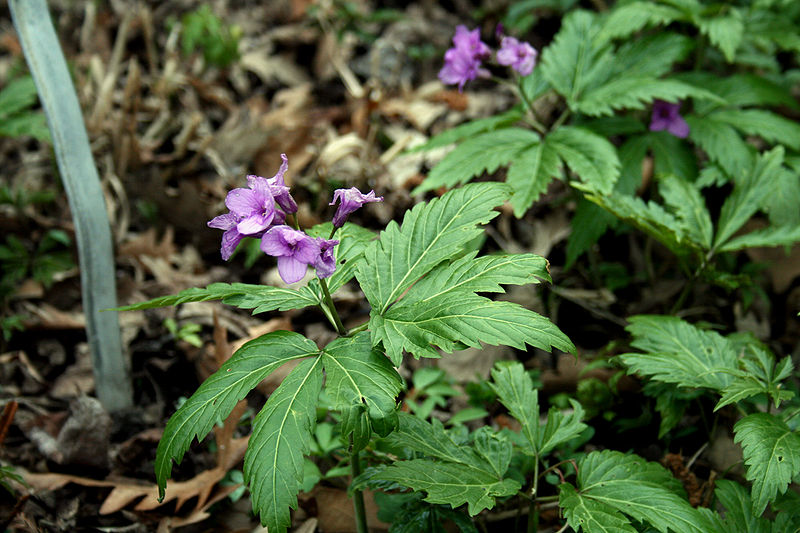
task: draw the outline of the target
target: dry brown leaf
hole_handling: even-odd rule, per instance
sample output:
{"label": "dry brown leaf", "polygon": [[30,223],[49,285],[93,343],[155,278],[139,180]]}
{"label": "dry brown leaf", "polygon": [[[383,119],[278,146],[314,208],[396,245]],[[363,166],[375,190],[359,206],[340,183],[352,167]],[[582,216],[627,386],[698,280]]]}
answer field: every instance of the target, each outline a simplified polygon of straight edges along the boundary
{"label": "dry brown leaf", "polygon": [[158,257],[169,260],[176,252],[176,248],[174,244],[174,231],[172,227],[168,226],[159,242],[155,228],[150,228],[146,231],[134,237],[120,245],[118,251],[119,255],[138,259],[142,256]]}

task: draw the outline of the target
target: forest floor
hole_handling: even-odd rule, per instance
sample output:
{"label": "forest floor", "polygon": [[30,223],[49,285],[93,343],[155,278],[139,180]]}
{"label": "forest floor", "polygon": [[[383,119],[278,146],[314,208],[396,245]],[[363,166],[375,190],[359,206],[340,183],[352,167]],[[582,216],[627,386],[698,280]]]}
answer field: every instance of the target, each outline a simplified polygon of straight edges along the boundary
{"label": "forest floor", "polygon": [[[304,228],[331,219],[330,191],[342,187],[373,189],[386,200],[355,213],[351,220],[377,231],[422,199],[409,194],[445,152],[405,153],[407,149],[454,125],[505,110],[514,102],[510,91],[477,81],[462,93],[437,81],[436,75],[456,24],[470,23],[475,2],[469,0],[398,2],[296,0],[207,2],[214,13],[240,37],[238,58],[223,67],[197,50],[183,50],[182,23],[203,4],[191,0],[85,2],[49,1],[58,36],[72,70],[104,191],[115,245],[119,303],[125,305],[215,282],[282,283],[271,257],[238,253],[227,263],[219,258],[220,233],[205,224],[223,211],[227,190],[244,186],[247,174],[275,175],[283,153],[289,157],[288,181],[300,206],[299,217]],[[12,531],[262,531],[239,487],[247,428],[232,420],[212,438],[195,445],[175,470],[164,503],[157,502],[153,468],[156,446],[169,416],[237,345],[271,330],[289,328],[323,344],[333,334],[323,315],[307,311],[254,315],[211,302],[119,314],[134,385],[135,408],[110,416],[91,398],[95,386],[86,337],[73,225],[50,145],[24,136],[0,139],[0,183],[10,191],[24,191],[26,201],[0,206],[0,240],[12,235],[40,258],[56,257],[53,267],[35,276],[32,269],[3,300],[3,317],[20,317],[0,346],[0,402],[18,404],[14,418],[1,421],[0,458],[27,481],[0,492],[0,522]],[[673,275],[675,258],[651,240],[627,228],[609,233],[570,269],[563,268],[575,196],[557,180],[520,220],[507,208],[489,225],[486,249],[536,253],[549,259],[554,284],[538,288],[509,290],[507,297],[551,318],[578,346],[578,356],[492,347],[461,352],[438,360],[406,361],[400,373],[407,378],[420,368],[441,368],[443,382],[459,391],[487,376],[495,360],[517,359],[540,372],[542,402],[583,394],[593,406],[594,445],[635,451],[650,460],[678,462],[677,471],[703,444],[691,433],[666,447],[657,440],[659,416],[641,400],[640,384],[602,359],[626,347],[626,316],[645,313],[669,313],[685,281]],[[800,252],[755,250],[748,259],[764,264],[748,308],[726,291],[699,284],[689,295],[680,315],[733,331],[752,331],[779,355],[800,354],[800,327],[795,316],[800,298]],[[354,532],[345,478],[332,478],[301,494],[293,531]],[[24,70],[24,58],[6,6],[0,8],[0,87]],[[694,465],[700,478],[737,454],[729,435],[721,435]],[[339,292],[336,303],[358,324],[366,312],[356,289]],[[281,379],[278,372],[254,390],[243,418],[252,417]],[[443,418],[467,405],[464,395],[445,396],[433,413]],[[69,240],[41,252],[41,243],[59,229]],[[554,15],[537,26],[549,39],[560,23]],[[484,9],[484,30],[495,24],[502,12]],[[368,499],[372,525],[377,532],[389,527],[377,519],[375,505]],[[503,413],[495,412],[483,422],[502,426]],[[499,510],[482,518],[488,525],[502,518]]]}

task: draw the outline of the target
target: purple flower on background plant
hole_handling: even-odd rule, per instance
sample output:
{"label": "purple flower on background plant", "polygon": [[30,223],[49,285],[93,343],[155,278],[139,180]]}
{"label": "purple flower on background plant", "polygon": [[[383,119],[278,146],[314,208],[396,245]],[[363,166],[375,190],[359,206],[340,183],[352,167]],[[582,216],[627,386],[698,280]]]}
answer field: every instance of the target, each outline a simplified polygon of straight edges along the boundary
{"label": "purple flower on background plant", "polygon": [[320,247],[317,241],[303,232],[284,225],[271,227],[263,236],[260,247],[262,251],[277,258],[278,270],[281,277],[286,283],[294,283],[301,280],[305,274],[308,265],[314,265],[320,255]]}
{"label": "purple flower on background plant", "polygon": [[498,63],[505,66],[510,66],[522,76],[526,76],[532,72],[537,60],[538,53],[528,42],[521,42],[513,37],[506,36],[502,38],[501,46],[496,55]]}
{"label": "purple flower on background plant", "polygon": [[654,100],[651,121],[649,128],[652,131],[660,131],[665,130],[679,138],[685,138],[688,136],[690,129],[688,124],[685,120],[679,113],[680,107],[680,103],[671,103],[660,100]]}
{"label": "purple flower on background plant", "polygon": [[221,255],[224,260],[228,260],[231,256],[241,240],[245,236],[238,231],[236,227],[239,220],[233,213],[227,213],[216,217],[207,223],[208,227],[224,230],[221,246]]}
{"label": "purple flower on background plant", "polygon": [[338,228],[344,225],[348,215],[361,207],[364,203],[383,201],[383,197],[376,197],[373,189],[367,194],[361,193],[357,188],[353,187],[349,189],[338,189],[334,191],[333,201],[328,205],[335,205],[338,199],[339,205],[335,214],[332,220],[334,227]]}
{"label": "purple flower on background plant", "polygon": [[332,249],[340,242],[337,240],[330,240],[322,238],[317,238],[316,241],[319,247],[320,252],[314,264],[318,278],[326,278],[332,275],[336,268],[336,260]]}
{"label": "purple flower on background plant", "polygon": [[460,92],[463,88],[464,84],[480,76],[489,77],[488,71],[480,68],[482,61],[490,56],[490,48],[480,40],[480,29],[469,31],[464,25],[458,25],[452,40],[454,47],[447,50],[444,57],[444,65],[440,71],[438,77],[444,84],[458,84]]}
{"label": "purple flower on background plant", "polygon": [[[284,176],[288,168],[288,159],[285,154],[281,154],[282,163],[278,171],[274,177],[267,179],[267,183],[271,193],[278,204],[286,213],[291,214],[297,212],[297,205],[289,191],[289,187],[285,186]],[[248,183],[253,178],[258,178],[258,176],[248,176]]]}

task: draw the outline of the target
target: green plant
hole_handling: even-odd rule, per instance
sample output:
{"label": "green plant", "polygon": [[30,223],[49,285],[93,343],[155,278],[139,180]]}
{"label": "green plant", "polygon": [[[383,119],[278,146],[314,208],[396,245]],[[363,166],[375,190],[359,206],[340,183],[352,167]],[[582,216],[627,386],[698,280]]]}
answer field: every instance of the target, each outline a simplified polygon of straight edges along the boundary
{"label": "green plant", "polygon": [[198,334],[203,328],[198,324],[188,322],[184,323],[179,327],[176,321],[172,318],[166,318],[164,321],[164,326],[176,340],[187,342],[189,344],[196,347],[200,347],[204,344],[202,340]]}
{"label": "green plant", "polygon": [[46,122],[45,115],[39,110],[30,109],[38,103],[38,97],[36,87],[31,76],[27,75],[11,80],[0,92],[0,136],[15,137],[28,135],[45,142],[50,142],[50,135]]}
{"label": "green plant", "polygon": [[187,56],[199,49],[201,51],[206,64],[222,68],[227,67],[239,59],[239,42],[241,35],[241,29],[237,26],[226,25],[220,18],[213,13],[208,4],[204,4],[194,11],[185,14],[181,20],[181,45],[183,54]]}

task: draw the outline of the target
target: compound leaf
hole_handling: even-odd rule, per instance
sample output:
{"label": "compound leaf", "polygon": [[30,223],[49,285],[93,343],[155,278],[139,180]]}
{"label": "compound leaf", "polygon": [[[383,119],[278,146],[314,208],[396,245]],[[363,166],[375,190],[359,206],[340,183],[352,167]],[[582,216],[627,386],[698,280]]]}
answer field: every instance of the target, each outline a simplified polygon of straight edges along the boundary
{"label": "compound leaf", "polygon": [[728,386],[733,380],[732,374],[738,370],[738,354],[733,344],[727,339],[712,331],[704,331],[676,317],[652,315],[639,315],[630,318],[626,329],[634,338],[630,345],[646,353],[626,353],[618,356],[629,368],[629,372],[637,372],[657,381],[676,384],[686,387],[702,387],[721,390]]}
{"label": "compound leaf", "polygon": [[766,413],[757,413],[746,416],[734,425],[734,441],[741,444],[745,462],[747,466],[746,478],[753,483],[751,492],[753,513],[757,516],[761,515],[768,503],[774,500],[777,494],[785,492],[793,477],[800,474],[800,434],[791,430],[784,421],[777,417]]}
{"label": "compound leaf", "polygon": [[522,128],[510,127],[481,134],[462,142],[434,167],[424,181],[412,191],[412,194],[418,194],[435,189],[442,186],[449,187],[464,183],[484,172],[492,173],[500,167],[509,163],[523,150],[530,146],[539,142],[540,138],[535,132]]}
{"label": "compound leaf", "polygon": [[673,175],[665,175],[659,181],[659,190],[666,204],[674,210],[687,236],[705,250],[711,249],[713,236],[713,228],[709,212],[699,191],[694,185]]}
{"label": "compound leaf", "polygon": [[615,110],[626,109],[644,109],[646,105],[657,99],[668,101],[678,101],[688,97],[709,99],[721,101],[721,99],[711,92],[677,80],[665,79],[657,79],[653,77],[632,77],[627,74],[623,77],[614,79],[594,89],[587,90],[575,106],[576,110],[591,116],[613,115]]}
{"label": "compound leaf", "polygon": [[171,472],[173,459],[179,463],[194,438],[203,439],[218,420],[224,420],[239,401],[274,370],[288,361],[317,354],[319,350],[314,342],[297,333],[285,331],[275,331],[245,343],[219,370],[209,377],[169,420],[157,449],[155,468],[160,497],[164,496],[166,481]]}
{"label": "compound leaf", "polygon": [[562,126],[547,136],[546,142],[563,160],[566,165],[578,176],[591,191],[606,194],[610,193],[620,175],[620,161],[615,148],[607,139],[596,134],[588,129],[570,126]]}
{"label": "compound leaf", "polygon": [[356,276],[375,313],[383,313],[415,282],[439,263],[458,254],[466,243],[481,234],[482,230],[478,225],[486,223],[499,214],[493,209],[508,198],[508,188],[502,184],[492,183],[478,183],[468,185],[450,192],[425,204],[419,204],[406,213],[401,226],[392,221],[380,235],[378,240],[371,243],[365,252],[365,261],[358,264]]}
{"label": "compound leaf", "polygon": [[539,458],[561,444],[579,435],[587,426],[580,421],[584,413],[579,403],[572,399],[573,412],[565,415],[553,406],[548,413],[546,424],[541,425],[538,401],[538,391],[534,389],[530,376],[526,373],[521,363],[499,364],[492,369],[493,382],[491,386],[501,402],[521,424],[521,432],[527,443],[524,452]]}
{"label": "compound leaf", "polygon": [[647,461],[636,455],[607,450],[591,452],[578,463],[577,490],[566,482],[560,486],[559,502],[571,527],[577,531],[582,527],[586,533],[603,532],[626,532],[637,531],[632,526],[625,524],[623,514],[647,524],[663,533],[700,533],[704,531],[697,525],[702,519],[697,511],[689,505],[679,481],[659,464]]}
{"label": "compound leaf", "polygon": [[138,310],[177,305],[184,303],[220,300],[224,303],[244,309],[253,309],[253,314],[275,310],[283,311],[302,308],[307,306],[320,305],[320,300],[308,286],[297,290],[263,285],[257,285],[241,283],[213,283],[204,288],[192,288],[184,290],[174,295],[165,296],[146,301],[118,308],[119,311]]}
{"label": "compound leaf", "polygon": [[297,509],[297,495],[302,485],[304,474],[304,455],[310,452],[311,435],[316,422],[316,406],[323,379],[322,357],[304,360],[294,368],[273,393],[260,413],[256,416],[245,456],[243,470],[244,478],[250,489],[253,509],[270,532],[285,532],[291,524],[290,508]]}
{"label": "compound leaf", "polygon": [[545,139],[543,142],[532,145],[519,153],[510,166],[506,178],[506,183],[512,187],[513,194],[510,200],[515,216],[521,217],[527,210],[546,190],[553,177],[561,177],[561,162],[558,154]]}
{"label": "compound leaf", "polygon": [[728,109],[717,111],[713,113],[714,120],[729,124],[743,133],[749,135],[756,135],[771,143],[781,143],[795,150],[800,149],[800,125],[795,121],[790,120],[769,111],[758,109]]}
{"label": "compound leaf", "polygon": [[751,149],[741,138],[730,124],[715,119],[713,114],[705,117],[698,117],[690,114],[685,118],[690,127],[689,138],[706,152],[711,160],[717,163],[730,175],[739,173],[741,169],[750,167],[752,160]]}

